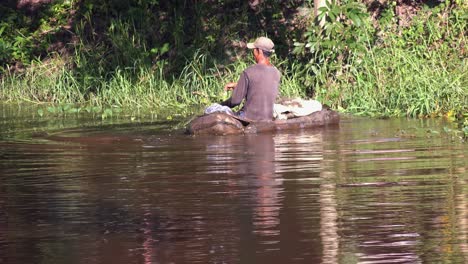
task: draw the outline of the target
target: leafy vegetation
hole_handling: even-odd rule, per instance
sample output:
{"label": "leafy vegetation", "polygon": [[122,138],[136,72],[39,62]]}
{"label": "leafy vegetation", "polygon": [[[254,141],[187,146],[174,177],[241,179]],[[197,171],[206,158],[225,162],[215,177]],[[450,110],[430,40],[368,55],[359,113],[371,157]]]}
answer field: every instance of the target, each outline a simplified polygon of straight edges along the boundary
{"label": "leafy vegetation", "polygon": [[[391,7],[383,10],[378,20],[370,20],[362,5],[353,1],[341,1],[339,7],[333,0],[323,8],[322,13],[306,31],[302,40],[295,43],[297,58],[303,60],[304,81],[306,85],[314,88],[313,92],[318,99],[334,107],[350,113],[361,115],[386,116],[435,117],[444,115],[450,119],[460,120],[460,126],[466,130],[466,125],[461,124],[467,115],[468,90],[466,56],[466,26],[468,21],[466,4],[452,2],[432,8],[426,7],[413,17],[411,27],[399,27],[396,21],[397,16]],[[325,16],[325,23],[322,28],[318,23]]]}
{"label": "leafy vegetation", "polygon": [[[50,113],[47,107],[60,109],[64,105],[73,105],[67,110],[99,109],[100,116],[106,118],[119,109],[135,113],[155,113],[167,111],[184,115],[191,114],[196,107],[222,100],[228,96],[222,89],[224,83],[236,80],[240,72],[252,61],[245,49],[245,43],[260,35],[269,35],[277,43],[274,61],[283,74],[281,89],[284,96],[313,96],[336,109],[358,115],[428,117],[443,116],[459,121],[466,132],[467,98],[466,31],[468,7],[465,1],[380,1],[378,8],[373,1],[355,0],[328,1],[315,19],[312,14],[313,1],[257,1],[255,6],[249,1],[195,1],[185,0],[169,1],[147,0],[131,1],[109,0],[14,1],[10,0],[0,6],[0,99],[8,101],[25,101],[47,105],[41,113]],[[400,11],[407,7],[405,15]]]}
{"label": "leafy vegetation", "polygon": [[346,1],[341,4],[337,4],[336,0],[332,0],[323,7],[319,9],[320,15],[307,27],[303,36],[303,42],[295,42],[295,47],[294,52],[299,60],[302,60],[304,67],[304,82],[310,92],[314,92],[314,87],[327,85],[327,83],[337,75],[340,75],[349,68],[353,55],[365,52],[370,36],[365,29],[365,23],[368,16],[364,5],[353,1]]}

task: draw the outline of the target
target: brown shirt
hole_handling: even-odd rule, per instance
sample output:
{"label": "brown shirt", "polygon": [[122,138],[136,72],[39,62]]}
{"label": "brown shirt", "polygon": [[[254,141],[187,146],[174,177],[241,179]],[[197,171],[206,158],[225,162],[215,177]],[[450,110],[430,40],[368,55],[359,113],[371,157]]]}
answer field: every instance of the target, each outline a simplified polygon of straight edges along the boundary
{"label": "brown shirt", "polygon": [[245,102],[241,110],[243,112],[243,117],[253,120],[273,120],[273,105],[278,94],[280,79],[280,73],[276,67],[262,64],[255,64],[243,71],[230,98],[221,104],[232,108],[240,104],[245,98]]}

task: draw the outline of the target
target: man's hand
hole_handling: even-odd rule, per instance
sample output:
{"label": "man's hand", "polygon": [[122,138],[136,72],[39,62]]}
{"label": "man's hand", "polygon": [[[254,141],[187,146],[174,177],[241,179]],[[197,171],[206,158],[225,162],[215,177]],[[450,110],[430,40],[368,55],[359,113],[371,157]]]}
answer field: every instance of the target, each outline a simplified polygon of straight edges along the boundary
{"label": "man's hand", "polygon": [[232,90],[237,86],[237,82],[231,82],[229,83],[224,86],[224,90],[228,91],[230,90]]}

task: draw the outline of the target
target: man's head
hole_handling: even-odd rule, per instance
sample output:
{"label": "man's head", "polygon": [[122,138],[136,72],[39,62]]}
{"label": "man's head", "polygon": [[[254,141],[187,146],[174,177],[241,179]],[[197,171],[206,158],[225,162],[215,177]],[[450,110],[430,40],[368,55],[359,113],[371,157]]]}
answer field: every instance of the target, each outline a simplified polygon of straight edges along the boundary
{"label": "man's head", "polygon": [[266,57],[269,57],[270,54],[274,52],[274,43],[269,38],[265,37],[259,37],[252,43],[248,43],[247,46],[250,49],[257,49],[261,50]]}
{"label": "man's head", "polygon": [[254,58],[257,63],[261,62],[269,65],[269,58],[274,51],[274,44],[269,38],[263,37],[259,37],[252,43],[248,43],[247,46],[249,49],[253,49]]}

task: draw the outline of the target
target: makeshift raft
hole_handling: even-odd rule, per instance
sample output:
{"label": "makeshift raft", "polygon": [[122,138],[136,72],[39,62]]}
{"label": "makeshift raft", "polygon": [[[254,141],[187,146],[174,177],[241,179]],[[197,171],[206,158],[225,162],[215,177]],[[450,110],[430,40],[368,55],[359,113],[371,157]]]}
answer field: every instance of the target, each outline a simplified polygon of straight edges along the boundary
{"label": "makeshift raft", "polygon": [[321,127],[329,125],[338,124],[340,119],[338,113],[329,109],[324,109],[306,116],[291,118],[292,119],[269,121],[261,121],[253,122],[246,120],[224,113],[218,112],[198,117],[190,122],[187,127],[187,133],[193,135],[222,135],[245,134],[291,130],[295,130]]}

